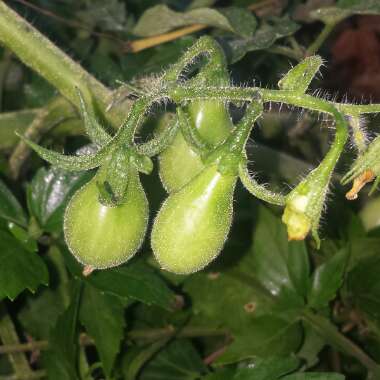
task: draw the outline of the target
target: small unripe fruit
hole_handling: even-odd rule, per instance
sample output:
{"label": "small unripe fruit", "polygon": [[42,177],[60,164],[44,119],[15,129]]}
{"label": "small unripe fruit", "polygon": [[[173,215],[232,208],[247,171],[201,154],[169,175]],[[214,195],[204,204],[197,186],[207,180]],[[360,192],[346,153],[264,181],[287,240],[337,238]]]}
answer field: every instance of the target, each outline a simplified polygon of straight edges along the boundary
{"label": "small unripe fruit", "polygon": [[[201,159],[196,152],[194,152],[184,139],[181,133],[178,132],[172,143],[160,156],[160,178],[166,190],[170,193],[178,190],[204,169]],[[229,134],[232,128],[232,123],[227,109],[224,103],[219,101],[212,100],[202,101],[193,101],[187,108],[189,115],[189,122],[193,124],[205,142],[213,146],[222,142]]]}
{"label": "small unripe fruit", "polygon": [[223,175],[218,172],[215,164],[205,169],[179,191],[169,196],[162,206],[155,220],[152,232],[151,243],[154,254],[163,269],[180,274],[190,274],[203,268],[216,258],[222,249],[230,229],[232,221],[233,203],[233,194],[236,181],[236,176]]}
{"label": "small unripe fruit", "polygon": [[119,265],[130,259],[139,248],[143,240],[146,230],[148,218],[148,203],[136,170],[130,170],[127,191],[124,203],[114,207],[104,206],[99,200],[99,193],[96,181],[96,177],[76,192],[70,201],[65,211],[64,226],[65,240],[71,252],[79,262],[94,269],[103,269]]}

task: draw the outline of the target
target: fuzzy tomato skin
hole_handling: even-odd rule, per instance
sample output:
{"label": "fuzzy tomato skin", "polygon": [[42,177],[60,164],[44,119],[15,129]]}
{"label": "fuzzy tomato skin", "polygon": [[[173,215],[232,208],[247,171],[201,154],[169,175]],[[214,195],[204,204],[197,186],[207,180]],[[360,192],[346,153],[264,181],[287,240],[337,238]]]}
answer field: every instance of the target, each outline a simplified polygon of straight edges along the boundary
{"label": "fuzzy tomato skin", "polygon": [[148,220],[148,202],[144,191],[141,185],[137,171],[131,169],[125,202],[118,206],[108,207],[99,202],[99,194],[96,182],[96,177],[76,192],[70,201],[65,211],[64,226],[65,240],[71,252],[79,262],[95,269],[103,269],[119,265],[130,259],[140,247],[145,234]]}
{"label": "fuzzy tomato skin", "polygon": [[[170,193],[178,190],[205,168],[198,154],[191,149],[184,139],[181,133],[178,132],[172,143],[159,157],[160,171],[160,177],[163,184],[168,193]],[[219,101],[211,100],[206,101],[193,101],[187,108],[190,121],[197,129],[200,135],[206,143],[214,146],[222,142],[229,134],[232,128],[232,123],[227,109],[225,105]]]}
{"label": "fuzzy tomato skin", "polygon": [[151,238],[152,249],[157,260],[163,269],[179,274],[190,274],[203,268],[216,258],[222,249],[230,229],[232,221],[233,205],[233,194],[236,182],[236,177],[222,175],[217,171],[217,167],[214,165],[206,168],[191,181],[177,192],[170,195],[162,206],[154,222]]}

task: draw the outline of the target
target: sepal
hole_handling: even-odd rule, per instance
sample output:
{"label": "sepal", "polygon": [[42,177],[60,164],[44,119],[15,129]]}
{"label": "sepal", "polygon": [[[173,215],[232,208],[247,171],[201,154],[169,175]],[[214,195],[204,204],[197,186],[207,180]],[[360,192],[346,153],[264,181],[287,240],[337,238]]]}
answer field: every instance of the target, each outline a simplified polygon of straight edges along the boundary
{"label": "sepal", "polygon": [[278,83],[278,87],[282,90],[294,91],[301,94],[306,92],[312,80],[313,79],[323,63],[321,56],[314,55],[306,58],[301,62],[294,67],[286,74],[283,77]]}

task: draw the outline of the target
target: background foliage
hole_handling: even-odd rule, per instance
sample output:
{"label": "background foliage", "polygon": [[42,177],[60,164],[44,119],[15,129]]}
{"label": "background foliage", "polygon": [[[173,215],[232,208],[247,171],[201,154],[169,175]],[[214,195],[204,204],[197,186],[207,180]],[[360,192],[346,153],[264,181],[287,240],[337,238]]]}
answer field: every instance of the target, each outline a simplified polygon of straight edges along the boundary
{"label": "background foliage", "polygon": [[[233,230],[221,257],[204,271],[190,276],[170,275],[159,270],[152,259],[148,241],[138,256],[125,265],[83,277],[80,266],[70,254],[63,241],[62,216],[70,195],[90,178],[91,173],[71,173],[47,166],[21,143],[13,132],[20,131],[54,149],[72,153],[87,143],[78,114],[70,106],[64,116],[53,111],[60,101],[56,90],[16,58],[9,50],[2,48],[0,54],[0,262],[0,379],[26,379],[47,378],[57,380],[94,379],[193,380],[306,380],[379,379],[380,343],[380,266],[379,199],[364,197],[350,204],[344,200],[343,189],[336,185],[323,225],[322,246],[318,252],[312,241],[289,243],[277,208],[265,206],[238,188]],[[139,0],[85,0],[37,1],[13,0],[6,2],[106,85],[115,90],[110,101],[121,103],[127,113],[131,100],[125,97],[125,85],[116,90],[121,81],[142,84],[148,75],[159,73],[205,32],[214,36],[226,51],[234,84],[260,82],[267,87],[275,86],[280,76],[305,55],[318,50],[327,62],[321,79],[312,83],[322,95],[364,102],[380,99],[380,6],[378,0],[295,0],[167,1]],[[271,111],[254,132],[250,153],[260,180],[267,181],[281,189],[294,182],[322,159],[331,139],[328,129],[311,115],[273,105]],[[143,179],[154,215],[165,195],[157,174]],[[179,37],[163,44],[156,36],[182,27]],[[373,135],[378,131],[375,119],[367,126]],[[152,119],[146,129],[151,132],[158,122]],[[341,171],[349,165],[347,161],[340,164]]]}

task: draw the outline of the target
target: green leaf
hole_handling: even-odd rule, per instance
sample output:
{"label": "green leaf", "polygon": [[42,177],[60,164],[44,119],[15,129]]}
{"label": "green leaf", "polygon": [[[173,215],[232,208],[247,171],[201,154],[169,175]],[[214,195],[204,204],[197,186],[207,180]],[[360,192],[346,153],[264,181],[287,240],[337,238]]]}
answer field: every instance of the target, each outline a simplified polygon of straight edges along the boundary
{"label": "green leaf", "polygon": [[1,179],[0,181],[0,217],[8,221],[14,222],[23,226],[26,226],[27,222],[26,221],[26,217],[23,209],[18,201],[12,193],[7,187]]}
{"label": "green leaf", "polygon": [[37,109],[25,109],[20,111],[3,113],[0,114],[0,150],[12,148],[19,140],[14,131],[18,131],[19,133],[23,133],[33,120],[37,114],[39,110]]}
{"label": "green leaf", "polygon": [[88,25],[97,26],[102,30],[125,32],[128,28],[128,21],[125,3],[119,0],[108,0],[106,3],[102,0],[91,0],[90,5],[84,10],[76,13],[81,21],[88,27],[90,26]]}
{"label": "green leaf", "polygon": [[304,241],[288,243],[286,228],[279,218],[274,216],[266,207],[260,206],[256,217],[257,222],[254,228],[252,239],[253,244],[250,251],[251,259],[246,265],[246,271],[250,273],[273,295],[279,295],[284,288],[287,288],[294,291],[297,289],[302,296],[307,288],[307,279],[309,272],[309,263],[306,249]]}
{"label": "green leaf", "polygon": [[170,343],[150,360],[143,369],[139,378],[141,380],[187,380],[199,378],[200,374],[207,372],[207,368],[204,364],[201,358],[190,341],[181,339],[182,340],[175,340]]}
{"label": "green leaf", "polygon": [[19,241],[7,233],[0,230],[0,299],[7,297],[13,300],[26,288],[33,292],[42,284],[47,285],[49,276],[46,266],[42,259],[35,253],[28,252]]}
{"label": "green leaf", "polygon": [[376,15],[380,14],[380,4],[378,0],[340,0],[337,2],[337,6],[328,7],[324,7],[314,10],[310,14],[311,18],[322,21],[326,24],[336,23],[346,18],[356,14],[363,14]]}
{"label": "green leaf", "polygon": [[19,226],[12,222],[9,222],[7,226],[9,231],[23,246],[27,251],[32,252],[37,252],[38,250],[37,242],[34,238],[30,236],[29,232],[25,229]]}
{"label": "green leaf", "polygon": [[79,316],[81,322],[86,329],[87,333],[93,338],[101,360],[103,368],[107,377],[110,377],[116,357],[120,349],[120,343],[123,337],[123,331],[125,327],[124,312],[123,304],[118,297],[103,293],[86,283],[83,293],[80,307]]}
{"label": "green leaf", "polygon": [[285,358],[277,357],[271,357],[267,359],[259,359],[255,360],[250,364],[248,368],[242,368],[237,370],[231,380],[275,380],[297,369],[299,365],[299,360],[294,357]]}
{"label": "green leaf", "polygon": [[296,374],[292,374],[281,379],[284,380],[345,380],[345,376],[341,375],[342,374],[322,373],[298,373]]}
{"label": "green leaf", "polygon": [[[62,300],[58,291],[47,288],[30,297],[29,296],[18,315],[18,319],[23,327],[27,332],[31,336],[35,339],[48,339],[49,332],[54,327],[59,316],[64,310],[64,305]],[[45,318],[40,318],[42,314]]]}
{"label": "green leaf", "polygon": [[345,270],[348,258],[348,250],[344,247],[328,260],[317,268],[313,274],[311,286],[308,296],[308,303],[310,307],[318,309],[327,306],[328,302],[335,298],[337,290],[339,289],[342,284],[345,272]]}
{"label": "green leaf", "polygon": [[308,253],[304,242],[294,241],[288,243],[288,248],[287,267],[290,279],[295,289],[300,296],[306,297],[308,289],[309,279],[310,265]]}
{"label": "green leaf", "polygon": [[[27,332],[35,339],[48,339],[51,331],[59,317],[70,303],[70,286],[72,283],[68,278],[61,252],[55,245],[51,245],[44,256],[46,262],[48,266],[50,277],[50,281],[49,288],[40,288],[38,292],[32,296],[26,298],[18,315],[18,319]],[[42,314],[45,318],[40,318]]]}
{"label": "green leaf", "polygon": [[360,0],[338,0],[337,5],[341,8],[346,8],[351,10],[352,11],[364,13],[369,14],[376,14],[380,13],[380,5],[378,1],[376,0],[366,0],[368,1]]}
{"label": "green leaf", "polygon": [[62,229],[64,211],[69,200],[76,190],[77,190],[89,180],[92,174],[88,172],[70,172],[54,167],[48,169],[44,168],[40,168],[27,188],[27,193],[28,205],[30,212],[37,220],[41,228],[49,232],[61,233]]}
{"label": "green leaf", "polygon": [[245,331],[240,334],[235,334],[233,343],[229,347],[227,351],[217,360],[216,364],[223,365],[250,358],[259,357],[263,358],[273,356],[286,356],[295,351],[300,347],[302,340],[302,332],[299,323],[293,323],[271,315],[265,315],[255,319],[252,323],[249,332]]}
{"label": "green leaf", "polygon": [[281,90],[285,90],[294,91],[301,94],[306,92],[311,82],[320,68],[322,64],[322,58],[319,56],[310,56],[305,59],[290,70],[283,77],[278,83],[278,85]]}
{"label": "green leaf", "polygon": [[301,359],[304,363],[305,369],[313,367],[318,363],[320,359],[318,355],[322,350],[325,347],[326,343],[325,339],[312,328],[309,324],[304,324],[304,332],[303,341],[302,345],[300,349],[297,353],[297,357]]}
{"label": "green leaf", "polygon": [[174,304],[174,294],[158,274],[148,265],[138,260],[134,260],[125,265],[100,271],[93,272],[90,276],[82,277],[82,267],[66,249],[63,249],[65,260],[70,271],[78,278],[83,279],[102,292],[125,299],[137,300],[149,305],[156,305],[170,310]]}
{"label": "green leaf", "polygon": [[198,8],[183,13],[173,11],[165,5],[157,5],[145,11],[138,21],[133,30],[134,34],[140,36],[151,36],[165,33],[169,31],[183,26],[195,24],[203,24],[221,29],[243,36],[251,36],[256,27],[256,21],[253,15],[245,9],[232,7],[219,10],[208,8]]}
{"label": "green leaf", "polygon": [[241,38],[234,36],[230,36],[222,37],[218,39],[225,51],[228,60],[231,64],[236,62],[243,58],[248,52],[260,50],[264,50],[272,46],[277,40],[287,36],[293,35],[299,28],[300,26],[285,16],[284,18],[278,18],[271,20],[271,22],[264,24],[257,29],[253,36],[246,38]]}
{"label": "green leaf", "polygon": [[79,380],[76,368],[78,345],[78,336],[77,332],[78,328],[77,321],[81,291],[79,282],[75,284],[72,300],[70,305],[58,319],[56,324],[51,332],[49,342],[49,350],[45,356],[44,360],[47,370],[49,379],[60,380]]}
{"label": "green leaf", "polygon": [[364,259],[359,262],[348,275],[347,282],[347,286],[349,291],[352,296],[355,305],[371,322],[375,324],[377,331],[380,331],[380,284],[379,280],[380,264],[380,257],[377,250],[375,255]]}

